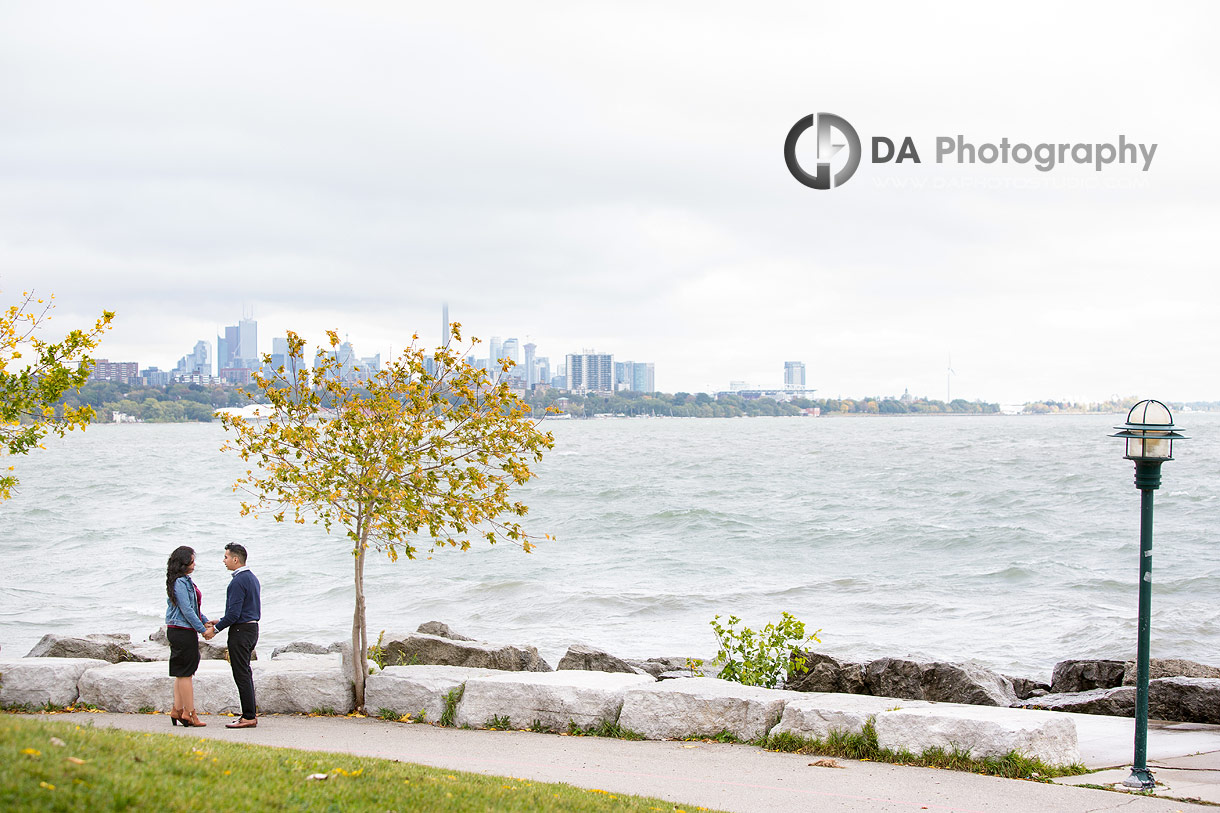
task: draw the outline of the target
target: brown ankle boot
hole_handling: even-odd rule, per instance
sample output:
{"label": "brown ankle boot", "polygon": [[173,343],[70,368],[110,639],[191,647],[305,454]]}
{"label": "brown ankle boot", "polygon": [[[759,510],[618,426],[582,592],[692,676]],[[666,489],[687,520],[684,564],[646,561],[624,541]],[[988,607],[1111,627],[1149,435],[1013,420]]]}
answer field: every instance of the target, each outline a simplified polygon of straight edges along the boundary
{"label": "brown ankle boot", "polygon": [[184,711],[181,719],[184,724],[185,725],[197,727],[206,727],[206,723],[200,721],[195,710],[193,709],[188,712]]}

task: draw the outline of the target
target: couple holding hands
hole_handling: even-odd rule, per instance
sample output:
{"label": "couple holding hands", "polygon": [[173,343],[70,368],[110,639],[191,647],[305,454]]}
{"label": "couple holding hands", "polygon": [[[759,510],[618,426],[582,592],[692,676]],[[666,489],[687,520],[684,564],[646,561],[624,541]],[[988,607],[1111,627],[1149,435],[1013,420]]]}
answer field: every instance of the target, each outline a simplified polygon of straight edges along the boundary
{"label": "couple holding hands", "polygon": [[258,580],[246,565],[247,552],[244,546],[232,542],[225,546],[224,565],[233,575],[227,591],[225,615],[218,621],[209,620],[201,611],[202,593],[189,577],[195,568],[195,551],[186,545],[175,549],[168,559],[166,582],[167,599],[166,630],[170,648],[169,673],[174,679],[172,725],[205,726],[196,713],[193,682],[200,660],[198,636],[210,641],[219,631],[229,628],[228,651],[232,673],[239,692],[242,715],[238,721],[228,724],[226,728],[251,728],[257,725],[254,686],[250,660],[258,638],[258,621],[261,615],[261,588]]}

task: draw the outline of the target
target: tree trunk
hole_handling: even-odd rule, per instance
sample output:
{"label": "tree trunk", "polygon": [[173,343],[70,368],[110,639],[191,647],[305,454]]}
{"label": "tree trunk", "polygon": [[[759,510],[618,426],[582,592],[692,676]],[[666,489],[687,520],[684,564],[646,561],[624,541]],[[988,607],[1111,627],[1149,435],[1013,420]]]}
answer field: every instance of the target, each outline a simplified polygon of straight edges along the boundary
{"label": "tree trunk", "polygon": [[355,606],[352,631],[352,649],[353,677],[355,692],[355,705],[357,710],[363,710],[365,702],[365,684],[368,673],[367,650],[367,640],[364,587],[363,580],[365,556],[363,534],[354,555],[355,563]]}

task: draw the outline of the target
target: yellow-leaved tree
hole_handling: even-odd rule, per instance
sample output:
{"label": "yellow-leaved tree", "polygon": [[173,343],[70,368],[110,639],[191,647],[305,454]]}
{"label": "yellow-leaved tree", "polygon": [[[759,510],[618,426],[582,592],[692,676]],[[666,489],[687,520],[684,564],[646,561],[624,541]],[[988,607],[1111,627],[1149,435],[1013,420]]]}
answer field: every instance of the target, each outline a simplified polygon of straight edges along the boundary
{"label": "yellow-leaved tree", "polygon": [[[35,335],[50,320],[55,298],[39,299],[31,292],[23,292],[21,301],[0,312],[0,446],[6,455],[27,454],[31,449],[38,448],[48,432],[62,436],[71,429],[84,428],[95,415],[92,406],[56,406],[59,400],[67,391],[78,389],[88,380],[92,367],[88,352],[98,345],[102,333],[110,327],[115,313],[106,310],[90,331],[72,330],[59,342],[48,342]],[[0,474],[0,500],[8,500],[18,482],[12,464]]]}
{"label": "yellow-leaved tree", "polygon": [[340,362],[338,333],[328,330],[330,350],[318,348],[312,369],[305,364],[305,341],[289,331],[287,363],[271,374],[255,374],[254,381],[268,403],[259,405],[259,416],[251,421],[229,413],[221,419],[233,434],[222,449],[236,452],[252,466],[234,485],[254,498],[242,504],[242,515],[270,510],[276,521],[312,522],[344,530],[354,558],[355,604],[352,629],[353,672],[357,708],[363,708],[368,648],[364,584],[365,555],[370,548],[386,553],[392,561],[444,545],[469,549],[472,540],[510,541],[529,553],[532,539],[515,519],[527,514],[527,505],[510,499],[510,488],[534,477],[531,468],[554,443],[551,434],[540,431],[527,406],[504,381],[492,381],[487,371],[470,366],[455,348],[461,340],[459,323],[452,323],[453,341],[429,355],[415,343],[381,370],[366,376]]}

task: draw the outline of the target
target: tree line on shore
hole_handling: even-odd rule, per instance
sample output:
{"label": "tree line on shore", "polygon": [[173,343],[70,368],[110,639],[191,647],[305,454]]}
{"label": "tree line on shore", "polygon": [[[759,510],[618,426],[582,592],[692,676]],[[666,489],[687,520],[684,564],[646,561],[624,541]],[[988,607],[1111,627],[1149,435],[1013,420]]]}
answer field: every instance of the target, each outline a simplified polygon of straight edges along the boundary
{"label": "tree line on shore", "polygon": [[[903,400],[878,397],[855,399],[811,399],[800,397],[785,401],[769,398],[747,399],[735,394],[722,394],[718,398],[705,393],[659,393],[621,392],[608,397],[599,395],[580,395],[554,389],[531,393],[526,399],[535,415],[543,415],[549,407],[578,419],[604,415],[711,418],[720,417],[797,416],[817,407],[824,414],[989,414],[999,412],[999,404],[955,399],[948,403],[923,398]],[[227,387],[177,383],[164,387],[146,387],[110,382],[94,382],[64,395],[60,403],[70,407],[93,406],[96,422],[111,422],[116,411],[144,422],[169,422],[212,421],[215,409],[267,402],[255,387]]]}

